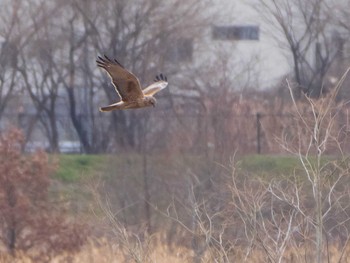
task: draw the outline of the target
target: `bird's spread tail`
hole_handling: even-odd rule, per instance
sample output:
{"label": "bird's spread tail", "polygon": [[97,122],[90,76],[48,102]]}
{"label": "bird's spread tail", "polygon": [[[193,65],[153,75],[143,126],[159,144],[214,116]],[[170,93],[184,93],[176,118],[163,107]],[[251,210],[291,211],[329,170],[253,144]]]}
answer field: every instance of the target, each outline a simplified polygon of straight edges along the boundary
{"label": "bird's spread tail", "polygon": [[102,112],[108,112],[113,110],[124,109],[124,103],[122,102],[117,102],[119,103],[112,104],[104,107],[100,107],[99,111],[100,110]]}
{"label": "bird's spread tail", "polygon": [[108,112],[113,110],[114,108],[115,107],[107,106],[105,107],[100,107],[99,110],[101,112]]}

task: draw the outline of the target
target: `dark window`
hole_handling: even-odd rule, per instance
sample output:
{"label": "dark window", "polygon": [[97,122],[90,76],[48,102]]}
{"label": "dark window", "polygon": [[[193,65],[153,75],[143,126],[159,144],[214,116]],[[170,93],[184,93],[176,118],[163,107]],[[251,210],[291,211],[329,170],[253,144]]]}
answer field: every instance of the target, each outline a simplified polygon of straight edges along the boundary
{"label": "dark window", "polygon": [[174,42],[174,44],[169,47],[168,50],[166,57],[170,60],[177,62],[181,62],[190,61],[192,60],[193,47],[193,43],[192,39],[186,38],[180,38]]}
{"label": "dark window", "polygon": [[0,45],[0,65],[4,67],[7,66],[16,67],[17,63],[17,47],[11,43],[6,41],[1,44]]}
{"label": "dark window", "polygon": [[213,39],[220,40],[259,40],[259,26],[247,25],[243,26],[214,26],[212,29],[212,35]]}

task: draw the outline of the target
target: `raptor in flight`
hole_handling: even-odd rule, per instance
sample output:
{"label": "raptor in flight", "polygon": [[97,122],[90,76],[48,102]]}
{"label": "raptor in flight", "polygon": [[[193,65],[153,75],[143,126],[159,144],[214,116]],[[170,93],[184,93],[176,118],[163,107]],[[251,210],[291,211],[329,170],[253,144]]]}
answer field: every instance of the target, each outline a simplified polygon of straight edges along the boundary
{"label": "raptor in flight", "polygon": [[153,95],[163,89],[168,85],[167,78],[162,74],[155,77],[154,83],[142,90],[138,78],[132,73],[124,68],[116,59],[113,61],[105,55],[103,59],[100,55],[96,61],[98,66],[106,70],[111,79],[116,91],[121,99],[119,102],[100,108],[100,112],[106,112],[119,109],[128,109],[141,108],[151,106],[155,106],[156,100]]}

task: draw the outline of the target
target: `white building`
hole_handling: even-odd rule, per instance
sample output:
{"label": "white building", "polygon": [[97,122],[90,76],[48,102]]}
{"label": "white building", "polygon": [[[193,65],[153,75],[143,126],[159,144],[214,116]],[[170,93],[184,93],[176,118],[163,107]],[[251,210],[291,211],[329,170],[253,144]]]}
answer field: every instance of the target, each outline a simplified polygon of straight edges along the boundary
{"label": "white building", "polygon": [[[227,1],[217,1],[216,11],[220,16],[215,16],[215,20],[211,21],[212,25],[205,34],[207,38],[204,44],[213,56],[228,55],[233,69],[233,74],[242,74],[247,76],[242,76],[242,83],[249,78],[256,89],[261,89],[270,88],[286,74],[288,74],[292,68],[288,60],[285,50],[281,49],[276,41],[270,33],[272,29],[270,25],[262,18],[252,6],[242,1]],[[196,53],[196,49],[194,49],[194,57],[195,63],[202,63],[205,59],[203,56],[204,47],[198,47],[200,51]],[[247,68],[250,70],[243,70]]]}
{"label": "white building", "polygon": [[249,61],[257,61],[256,68],[257,73],[260,73],[258,78],[259,82],[259,88],[268,88],[291,70],[291,66],[288,63],[285,51],[278,47],[278,44],[272,36],[269,31],[273,30],[269,24],[248,4],[244,1],[235,1],[233,8],[232,17],[223,17],[222,22],[225,25],[239,26],[250,25],[257,27],[258,31],[258,40],[241,40],[235,41],[237,50],[235,53],[237,56],[237,60],[249,63]]}
{"label": "white building", "polygon": [[[204,42],[201,38],[201,47],[196,46],[193,50],[193,57],[194,63],[204,63],[207,59],[208,53],[215,57],[226,56],[230,61],[233,74],[242,74],[242,82],[244,82],[249,77],[254,88],[261,89],[266,89],[272,87],[286,75],[293,72],[293,59],[284,35],[278,35],[276,22],[266,20],[263,15],[259,13],[253,6],[254,1],[259,4],[260,0],[233,1],[228,0],[223,0],[219,1],[215,1],[213,8],[217,14],[211,23],[211,28],[207,29]],[[327,49],[331,47],[334,36],[338,34],[342,30],[330,23],[323,28],[327,38],[331,41]],[[308,49],[306,56],[310,64],[316,66],[317,61],[316,40]],[[291,23],[292,30],[305,30],[305,25],[297,23],[302,23],[302,19],[296,17],[301,15],[297,13],[292,15],[294,20]],[[348,43],[346,43],[344,52],[350,53]],[[326,49],[322,45],[324,40],[321,40],[321,52]],[[240,68],[244,69],[245,67],[250,70],[240,72]]]}

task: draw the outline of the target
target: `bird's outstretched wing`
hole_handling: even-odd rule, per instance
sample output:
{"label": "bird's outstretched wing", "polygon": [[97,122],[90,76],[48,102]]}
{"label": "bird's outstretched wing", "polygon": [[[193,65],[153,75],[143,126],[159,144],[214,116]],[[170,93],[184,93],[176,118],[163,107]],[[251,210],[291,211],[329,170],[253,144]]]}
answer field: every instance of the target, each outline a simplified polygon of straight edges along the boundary
{"label": "bird's outstretched wing", "polygon": [[121,98],[122,101],[127,102],[136,100],[144,97],[143,92],[142,92],[138,78],[132,73],[124,68],[116,59],[113,61],[105,55],[104,58],[98,56],[98,60],[96,60],[98,66],[106,70],[111,78],[112,82],[115,87],[117,92]]}
{"label": "bird's outstretched wing", "polygon": [[143,90],[142,90],[144,95],[147,96],[152,96],[156,93],[163,89],[168,85],[167,78],[167,77],[162,74],[158,75],[157,75],[154,81],[156,81],[155,82],[147,87]]}

